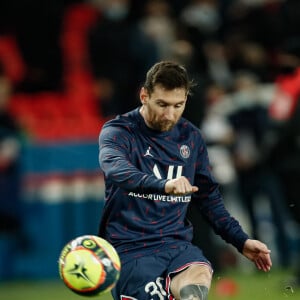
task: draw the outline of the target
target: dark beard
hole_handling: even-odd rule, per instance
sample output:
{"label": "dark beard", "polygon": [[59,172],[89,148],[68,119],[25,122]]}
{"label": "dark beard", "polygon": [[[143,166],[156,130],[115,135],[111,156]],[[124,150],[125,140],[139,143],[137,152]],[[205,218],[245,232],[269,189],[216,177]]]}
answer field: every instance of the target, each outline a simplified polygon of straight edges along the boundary
{"label": "dark beard", "polygon": [[172,122],[168,121],[164,121],[164,122],[157,123],[152,125],[152,127],[153,129],[161,132],[169,131],[176,125]]}

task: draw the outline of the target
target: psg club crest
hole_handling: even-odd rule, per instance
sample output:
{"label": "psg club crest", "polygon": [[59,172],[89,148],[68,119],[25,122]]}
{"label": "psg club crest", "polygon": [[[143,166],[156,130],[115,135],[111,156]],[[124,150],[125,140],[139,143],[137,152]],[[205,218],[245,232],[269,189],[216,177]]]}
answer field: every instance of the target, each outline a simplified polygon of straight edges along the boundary
{"label": "psg club crest", "polygon": [[190,154],[190,148],[186,145],[182,145],[180,148],[180,154],[182,157],[186,159],[189,158]]}

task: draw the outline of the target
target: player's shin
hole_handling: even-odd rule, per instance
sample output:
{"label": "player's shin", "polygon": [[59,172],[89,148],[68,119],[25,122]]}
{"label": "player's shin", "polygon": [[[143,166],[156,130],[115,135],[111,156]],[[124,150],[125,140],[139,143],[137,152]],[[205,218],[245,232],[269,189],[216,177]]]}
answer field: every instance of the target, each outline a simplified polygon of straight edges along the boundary
{"label": "player's shin", "polygon": [[208,287],[202,285],[192,284],[190,285],[184,286],[184,287],[180,289],[180,300],[207,300],[208,291]]}

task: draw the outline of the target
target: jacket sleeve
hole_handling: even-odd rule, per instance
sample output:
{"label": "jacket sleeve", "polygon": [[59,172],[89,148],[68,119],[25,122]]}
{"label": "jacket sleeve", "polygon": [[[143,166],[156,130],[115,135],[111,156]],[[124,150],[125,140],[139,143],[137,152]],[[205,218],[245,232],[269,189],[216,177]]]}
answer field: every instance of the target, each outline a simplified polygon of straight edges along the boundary
{"label": "jacket sleeve", "polygon": [[249,237],[243,230],[240,224],[235,218],[231,216],[227,209],[225,208],[223,198],[219,190],[219,185],[211,174],[208,155],[206,147],[203,142],[200,148],[199,146],[199,152],[197,164],[197,169],[195,179],[195,185],[199,187],[199,191],[193,195],[193,201],[196,201],[196,206],[200,211],[205,220],[209,222],[216,234],[220,235],[226,242],[231,244],[236,247],[239,252],[242,252],[245,242]]}
{"label": "jacket sleeve", "polygon": [[164,193],[164,187],[167,180],[157,178],[152,174],[148,174],[140,171],[130,160],[130,154],[132,150],[131,141],[133,137],[131,130],[122,126],[108,125],[104,125],[99,137],[99,160],[100,166],[104,174],[105,178],[113,184],[127,190],[143,193]]}

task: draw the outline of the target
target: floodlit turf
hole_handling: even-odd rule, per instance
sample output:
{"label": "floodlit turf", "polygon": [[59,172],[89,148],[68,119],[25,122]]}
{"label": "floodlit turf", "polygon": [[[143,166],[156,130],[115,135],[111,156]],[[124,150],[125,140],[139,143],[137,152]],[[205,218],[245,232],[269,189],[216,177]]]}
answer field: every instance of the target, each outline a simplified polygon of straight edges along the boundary
{"label": "floodlit turf", "polygon": [[220,275],[215,274],[210,295],[209,300],[215,300],[219,299],[225,300],[229,299],[246,300],[269,300],[292,299],[300,299],[300,288],[295,286],[290,282],[291,278],[291,272],[283,271],[273,271],[273,269],[270,273],[256,272],[253,274],[231,273]]}
{"label": "floodlit turf", "polygon": [[[294,286],[288,281],[292,273],[285,271],[272,270],[270,273],[261,273],[247,274],[236,272],[229,272],[225,274],[215,274],[209,298],[209,300],[227,300],[231,299],[244,300],[269,300],[292,299],[300,299],[300,289]],[[30,282],[23,281],[21,282],[0,282],[0,298],[4,300],[78,300],[89,299],[89,297],[82,297],[75,294],[68,290],[61,281],[39,281]],[[91,297],[91,299],[111,300],[110,294],[99,297]]]}

